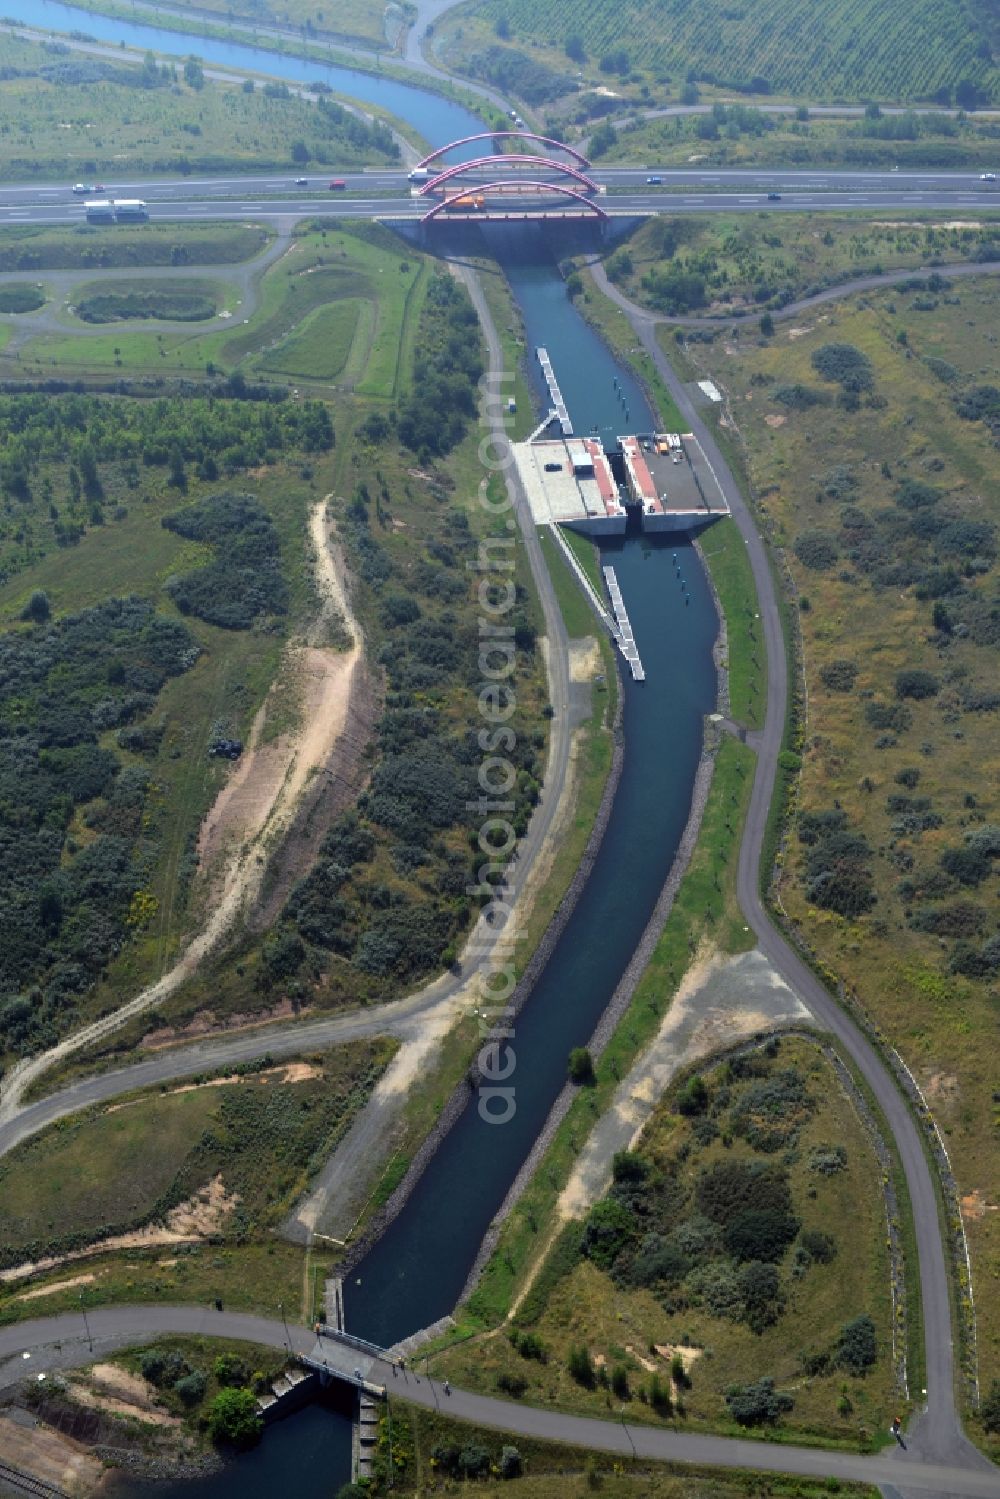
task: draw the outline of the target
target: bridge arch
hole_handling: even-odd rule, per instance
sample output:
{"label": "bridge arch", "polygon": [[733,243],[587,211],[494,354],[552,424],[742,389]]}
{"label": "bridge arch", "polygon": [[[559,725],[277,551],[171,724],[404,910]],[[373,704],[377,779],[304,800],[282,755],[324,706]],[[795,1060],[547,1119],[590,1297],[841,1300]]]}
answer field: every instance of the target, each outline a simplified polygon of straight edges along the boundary
{"label": "bridge arch", "polygon": [[[526,189],[551,193],[577,201],[598,220],[606,220],[609,216],[602,206],[581,192],[564,184],[556,184],[539,181],[524,181],[517,179],[504,179],[477,186],[474,190],[476,196],[508,189]],[[448,211],[449,205],[455,201],[455,197],[443,199],[432,206],[419,221],[425,225]],[[455,196],[466,197],[473,195],[473,189],[468,190]]]}
{"label": "bridge arch", "polygon": [[453,149],[482,140],[509,139],[531,140],[567,153],[582,167],[587,168],[592,164],[583,154],[574,148],[557,140],[524,130],[491,131],[459,139],[436,149],[417,162],[417,168],[424,168]]}
{"label": "bridge arch", "polygon": [[591,192],[597,192],[597,184],[577,167],[542,156],[514,153],[507,155],[485,156],[449,166],[423,184],[419,190],[420,195],[428,195],[471,169],[494,168],[501,171],[512,164],[528,165],[537,169],[555,170],[571,178],[585,190]]}

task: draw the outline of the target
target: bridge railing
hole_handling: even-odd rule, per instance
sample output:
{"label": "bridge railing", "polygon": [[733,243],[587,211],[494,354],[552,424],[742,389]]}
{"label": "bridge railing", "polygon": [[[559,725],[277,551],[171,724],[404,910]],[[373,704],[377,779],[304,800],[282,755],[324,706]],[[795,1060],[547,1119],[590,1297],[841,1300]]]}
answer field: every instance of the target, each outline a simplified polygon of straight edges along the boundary
{"label": "bridge railing", "polygon": [[332,1328],[325,1324],[317,1324],[317,1330],[320,1336],[356,1349],[378,1358],[393,1361],[392,1355],[384,1348],[370,1341],[351,1334],[345,1331]]}

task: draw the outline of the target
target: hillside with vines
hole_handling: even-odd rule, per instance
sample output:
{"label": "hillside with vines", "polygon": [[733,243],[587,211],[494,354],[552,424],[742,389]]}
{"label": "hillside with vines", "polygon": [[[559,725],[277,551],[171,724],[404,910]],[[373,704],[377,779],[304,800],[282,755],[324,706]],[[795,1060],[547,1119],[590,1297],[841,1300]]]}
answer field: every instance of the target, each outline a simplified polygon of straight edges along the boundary
{"label": "hillside with vines", "polygon": [[1000,75],[991,52],[999,31],[988,7],[971,0],[891,0],[877,5],[871,0],[829,0],[820,7],[808,0],[630,0],[475,0],[439,22],[439,45],[447,48],[454,63],[478,72],[477,57],[507,49],[525,50],[536,63],[547,63],[565,79],[568,58],[586,79],[600,74],[611,89],[629,80],[678,89],[693,82],[758,93],[788,94],[808,99],[923,99],[972,105],[1000,99]]}

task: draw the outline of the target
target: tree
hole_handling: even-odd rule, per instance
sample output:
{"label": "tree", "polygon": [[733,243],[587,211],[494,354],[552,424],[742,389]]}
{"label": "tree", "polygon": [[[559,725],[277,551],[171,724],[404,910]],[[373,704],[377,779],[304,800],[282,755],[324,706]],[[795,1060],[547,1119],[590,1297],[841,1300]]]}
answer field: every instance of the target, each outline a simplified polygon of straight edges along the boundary
{"label": "tree", "polygon": [[592,1084],[595,1079],[593,1061],[589,1050],[584,1047],[576,1047],[571,1050],[568,1061],[568,1069],[570,1080],[574,1083],[580,1085]]}
{"label": "tree", "polygon": [[311,154],[307,146],[302,140],[293,142],[291,149],[291,159],[295,164],[304,165],[308,163],[311,158]]}
{"label": "tree", "polygon": [[764,313],[759,320],[759,327],[761,334],[765,337],[771,337],[774,332],[774,321],[771,313]]}
{"label": "tree", "polygon": [[566,55],[572,60],[582,64],[586,59],[586,52],[582,36],[577,32],[570,32],[566,37],[564,44]]}
{"label": "tree", "polygon": [[575,1346],[570,1349],[567,1363],[568,1371],[574,1380],[587,1388],[592,1388],[595,1382],[594,1369],[588,1349],[584,1346]]}
{"label": "tree", "polygon": [[21,615],[23,620],[39,624],[46,622],[50,618],[51,608],[47,594],[41,590],[34,590],[31,595]]}
{"label": "tree", "polygon": [[877,1357],[877,1343],[875,1326],[868,1314],[862,1314],[843,1327],[838,1340],[837,1362],[855,1376],[862,1376],[875,1364]]}
{"label": "tree", "polygon": [[708,1089],[702,1077],[698,1074],[693,1074],[678,1097],[677,1109],[682,1115],[691,1116],[704,1113],[708,1105],[709,1099]]}
{"label": "tree", "polygon": [[983,1398],[980,1409],[980,1418],[985,1431],[992,1434],[1000,1433],[1000,1381],[994,1379],[988,1394]]}
{"label": "tree", "polygon": [[209,1406],[208,1415],[208,1429],[213,1440],[244,1448],[254,1445],[260,1439],[262,1424],[255,1395],[248,1388],[224,1388],[218,1392]]}
{"label": "tree", "polygon": [[511,35],[511,29],[509,19],[504,15],[500,15],[496,21],[494,29],[497,37],[502,40],[509,40]]}
{"label": "tree", "polygon": [[184,66],[184,78],[189,87],[199,92],[204,86],[205,81],[202,67],[199,61],[193,57],[189,57]]}

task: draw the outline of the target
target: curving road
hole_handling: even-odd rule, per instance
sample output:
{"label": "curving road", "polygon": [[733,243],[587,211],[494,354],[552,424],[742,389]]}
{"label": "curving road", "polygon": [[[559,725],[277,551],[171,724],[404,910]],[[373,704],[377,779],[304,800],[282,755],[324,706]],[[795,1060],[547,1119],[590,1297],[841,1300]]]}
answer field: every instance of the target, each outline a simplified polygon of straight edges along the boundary
{"label": "curving road", "polygon": [[895,1139],[911,1200],[918,1255],[925,1338],[926,1402],[914,1425],[911,1446],[915,1452],[935,1460],[979,1467],[987,1463],[963,1434],[955,1400],[955,1368],[951,1312],[951,1280],[945,1260],[937,1190],[917,1123],[885,1065],[859,1029],[774,927],[761,899],[760,861],[784,727],[788,690],[788,667],[774,580],[766,549],[728,463],[659,345],[656,333],[657,318],[636,307],[610,284],[601,265],[591,267],[599,287],[623,309],[713,466],[728,499],[734,521],[746,543],[757,590],[768,658],[768,689],[765,724],[758,741],[756,773],[738,863],[736,894],[763,952],[824,1029],[837,1038],[875,1094]]}
{"label": "curving road", "polygon": [[[391,1399],[406,1401],[496,1430],[567,1443],[629,1457],[633,1452],[642,1458],[875,1484],[887,1494],[903,1492],[914,1499],[1000,1499],[1000,1472],[987,1464],[974,1468],[946,1459],[924,1461],[910,1450],[867,1457],[846,1452],[711,1435],[570,1415],[455,1389],[446,1394],[442,1383],[383,1359],[374,1361],[365,1376],[372,1384],[384,1384]],[[71,1313],[0,1328],[0,1392],[25,1377],[82,1366],[124,1347],[140,1345],[166,1335],[219,1336],[309,1355],[317,1342],[311,1330],[278,1320],[193,1306],[142,1306],[91,1309],[86,1330],[80,1313]]]}

